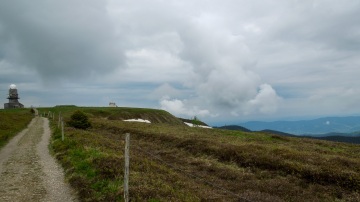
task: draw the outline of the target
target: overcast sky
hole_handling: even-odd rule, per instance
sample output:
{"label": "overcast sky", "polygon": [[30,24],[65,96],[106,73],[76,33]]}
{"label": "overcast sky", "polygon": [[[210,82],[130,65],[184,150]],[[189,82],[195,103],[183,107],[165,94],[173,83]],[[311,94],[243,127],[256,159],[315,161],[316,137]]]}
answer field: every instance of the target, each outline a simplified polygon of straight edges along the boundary
{"label": "overcast sky", "polygon": [[146,107],[164,109],[180,117],[189,118],[195,115],[211,124],[234,123],[252,120],[263,120],[298,119],[307,117],[360,115],[360,19],[360,0],[256,0],[252,1],[238,0],[120,0],[31,0],[1,0],[0,6],[0,100],[5,104],[9,85],[13,83],[17,85],[21,102],[27,106],[52,106],[60,104],[74,104],[80,106],[107,106],[109,102],[116,102],[117,106],[136,107]]}

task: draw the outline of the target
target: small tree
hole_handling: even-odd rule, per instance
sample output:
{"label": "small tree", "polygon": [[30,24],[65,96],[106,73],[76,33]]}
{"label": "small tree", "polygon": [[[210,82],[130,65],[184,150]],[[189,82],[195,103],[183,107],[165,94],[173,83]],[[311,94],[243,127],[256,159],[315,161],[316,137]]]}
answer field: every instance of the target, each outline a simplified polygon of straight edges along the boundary
{"label": "small tree", "polygon": [[196,126],[202,125],[202,121],[201,123],[200,119],[197,118],[197,116],[194,116],[192,120],[191,120],[193,125]]}
{"label": "small tree", "polygon": [[71,116],[71,120],[67,122],[68,125],[75,128],[82,129],[87,129],[91,127],[91,124],[88,119],[87,115],[79,110],[76,110]]}

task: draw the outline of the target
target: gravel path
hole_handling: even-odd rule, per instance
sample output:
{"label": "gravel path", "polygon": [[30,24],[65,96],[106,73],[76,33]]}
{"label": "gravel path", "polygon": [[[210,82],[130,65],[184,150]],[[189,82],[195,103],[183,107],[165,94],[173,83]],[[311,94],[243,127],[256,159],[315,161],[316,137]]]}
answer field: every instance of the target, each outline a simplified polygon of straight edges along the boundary
{"label": "gravel path", "polygon": [[64,176],[62,168],[58,165],[53,157],[49,153],[48,146],[51,134],[47,118],[35,117],[31,122],[28,127],[12,139],[0,152],[0,201],[42,201],[47,202],[58,201],[64,202],[77,201],[74,193],[71,189],[69,185],[65,183]]}

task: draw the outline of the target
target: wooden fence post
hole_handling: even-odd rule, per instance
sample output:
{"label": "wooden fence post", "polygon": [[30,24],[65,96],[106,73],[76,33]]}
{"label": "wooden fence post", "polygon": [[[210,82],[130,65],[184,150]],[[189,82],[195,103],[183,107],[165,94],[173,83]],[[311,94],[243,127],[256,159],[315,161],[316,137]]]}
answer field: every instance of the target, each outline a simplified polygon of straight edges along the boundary
{"label": "wooden fence post", "polygon": [[62,118],[61,117],[61,112],[59,112],[58,124],[58,128],[60,128],[60,122]]}
{"label": "wooden fence post", "polygon": [[62,118],[61,119],[61,123],[62,137],[62,141],[64,141],[64,124]]}
{"label": "wooden fence post", "polygon": [[124,178],[124,198],[125,202],[128,202],[129,200],[129,189],[128,185],[129,181],[129,154],[130,138],[130,134],[128,133],[126,133],[125,142],[125,161]]}

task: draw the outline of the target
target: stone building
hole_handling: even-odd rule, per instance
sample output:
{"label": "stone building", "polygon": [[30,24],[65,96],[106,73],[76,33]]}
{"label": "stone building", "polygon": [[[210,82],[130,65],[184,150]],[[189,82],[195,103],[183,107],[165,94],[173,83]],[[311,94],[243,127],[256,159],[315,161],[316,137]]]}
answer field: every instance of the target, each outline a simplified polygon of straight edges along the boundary
{"label": "stone building", "polygon": [[116,103],[114,102],[110,102],[109,105],[109,107],[117,107]]}
{"label": "stone building", "polygon": [[17,89],[15,84],[12,84],[10,85],[9,94],[7,98],[9,101],[9,102],[4,104],[4,109],[15,108],[24,108],[24,105],[20,103],[19,103],[18,99],[21,99],[18,96],[18,94]]}

